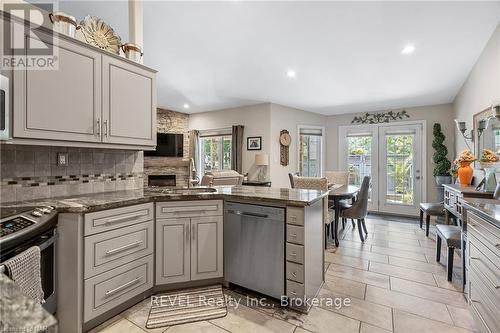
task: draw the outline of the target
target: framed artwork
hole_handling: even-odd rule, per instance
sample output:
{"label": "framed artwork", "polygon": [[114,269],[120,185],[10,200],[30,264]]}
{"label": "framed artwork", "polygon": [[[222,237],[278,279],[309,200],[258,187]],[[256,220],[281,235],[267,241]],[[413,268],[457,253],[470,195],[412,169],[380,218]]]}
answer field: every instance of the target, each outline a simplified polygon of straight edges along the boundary
{"label": "framed artwork", "polygon": [[258,137],[247,137],[247,150],[261,150],[262,148],[262,137],[260,136]]}

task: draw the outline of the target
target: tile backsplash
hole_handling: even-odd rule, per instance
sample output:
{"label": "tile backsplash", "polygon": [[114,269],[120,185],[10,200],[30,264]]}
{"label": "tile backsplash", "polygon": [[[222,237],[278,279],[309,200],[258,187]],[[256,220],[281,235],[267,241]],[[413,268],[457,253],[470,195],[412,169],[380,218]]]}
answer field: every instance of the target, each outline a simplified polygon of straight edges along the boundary
{"label": "tile backsplash", "polygon": [[[137,151],[64,147],[29,146],[23,145],[0,145],[0,202],[40,199],[50,197],[67,196],[139,188],[143,188],[143,151]],[[59,152],[68,154],[68,166],[57,166],[57,156]]]}

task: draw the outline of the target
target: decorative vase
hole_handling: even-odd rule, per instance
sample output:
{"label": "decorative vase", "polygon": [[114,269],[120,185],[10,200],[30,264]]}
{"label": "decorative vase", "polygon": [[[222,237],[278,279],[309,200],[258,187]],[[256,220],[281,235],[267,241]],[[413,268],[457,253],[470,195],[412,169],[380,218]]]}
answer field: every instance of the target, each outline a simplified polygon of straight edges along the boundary
{"label": "decorative vase", "polygon": [[496,167],[486,167],[488,168],[484,168],[485,174],[484,192],[494,192],[496,188],[497,182],[495,172],[496,174]]}
{"label": "decorative vase", "polygon": [[471,166],[471,162],[460,162],[460,165],[457,171],[458,175],[458,180],[459,184],[464,185],[470,185],[472,180],[473,174],[473,169]]}

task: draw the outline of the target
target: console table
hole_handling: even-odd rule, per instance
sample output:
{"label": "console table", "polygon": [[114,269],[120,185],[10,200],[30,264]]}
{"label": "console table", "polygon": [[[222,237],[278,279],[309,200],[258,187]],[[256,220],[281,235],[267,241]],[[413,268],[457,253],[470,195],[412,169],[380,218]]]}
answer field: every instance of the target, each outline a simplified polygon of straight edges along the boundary
{"label": "console table", "polygon": [[445,220],[449,221],[450,214],[456,222],[455,224],[462,226],[462,241],[461,251],[464,292],[467,292],[466,287],[466,265],[465,261],[467,253],[466,245],[467,241],[467,234],[463,231],[466,230],[466,222],[464,208],[464,200],[476,198],[485,199],[493,199],[493,192],[484,192],[480,190],[476,190],[476,187],[471,185],[451,184],[444,184],[444,196]]}

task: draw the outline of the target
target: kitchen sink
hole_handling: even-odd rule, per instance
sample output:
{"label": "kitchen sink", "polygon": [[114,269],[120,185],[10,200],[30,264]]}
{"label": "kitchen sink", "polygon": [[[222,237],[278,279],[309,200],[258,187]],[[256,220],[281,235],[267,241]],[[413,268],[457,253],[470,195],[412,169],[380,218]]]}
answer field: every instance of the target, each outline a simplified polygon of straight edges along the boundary
{"label": "kitchen sink", "polygon": [[160,189],[160,192],[163,193],[173,195],[186,195],[207,194],[214,193],[217,191],[215,188],[205,187],[199,187],[195,188],[178,188]]}

